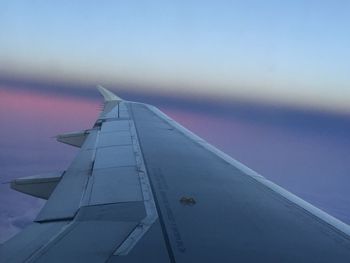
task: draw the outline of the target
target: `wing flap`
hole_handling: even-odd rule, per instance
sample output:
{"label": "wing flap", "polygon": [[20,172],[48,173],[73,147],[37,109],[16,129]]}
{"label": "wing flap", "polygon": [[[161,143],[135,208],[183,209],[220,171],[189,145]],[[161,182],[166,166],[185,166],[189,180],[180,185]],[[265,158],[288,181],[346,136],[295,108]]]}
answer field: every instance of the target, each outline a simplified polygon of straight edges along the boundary
{"label": "wing flap", "polygon": [[113,203],[127,202],[142,201],[143,197],[140,185],[139,176],[136,167],[115,167],[111,168],[99,169],[94,170],[92,176],[92,180],[89,180],[89,184],[88,189],[90,189],[88,195],[85,196],[89,199],[85,202],[89,205],[93,205]]}
{"label": "wing flap", "polygon": [[81,200],[85,191],[88,180],[88,175],[86,171],[67,171],[63,176],[60,182],[55,189],[48,200],[45,205],[39,213],[35,220],[37,222],[41,222],[59,220],[73,219],[79,209]]}

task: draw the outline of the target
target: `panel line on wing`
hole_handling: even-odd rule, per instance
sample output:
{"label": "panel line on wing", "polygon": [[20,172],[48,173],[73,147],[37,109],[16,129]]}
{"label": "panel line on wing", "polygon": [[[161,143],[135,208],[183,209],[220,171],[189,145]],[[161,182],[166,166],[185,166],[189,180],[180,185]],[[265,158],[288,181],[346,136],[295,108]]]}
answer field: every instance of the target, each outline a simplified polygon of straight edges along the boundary
{"label": "panel line on wing", "polygon": [[[144,170],[146,174],[146,178],[148,183],[149,188],[148,188],[151,195],[152,195],[154,206],[156,210],[157,216],[159,219],[159,223],[161,227],[165,244],[170,262],[176,262],[175,260],[174,253],[171,246],[169,236],[166,229],[163,217],[162,216],[159,204],[159,202],[156,195],[154,191],[154,187],[151,178],[149,177],[147,165],[144,160],[143,152],[141,143],[140,142],[139,134],[137,128],[135,124],[135,117],[133,111],[133,109],[131,105],[129,105],[130,114],[131,114],[133,120],[133,130],[132,128],[134,135],[132,135],[136,138],[137,142],[137,147],[138,147],[142,157],[142,159],[141,159]],[[117,255],[116,252],[115,255]]]}
{"label": "panel line on wing", "polygon": [[130,122],[130,128],[133,148],[136,155],[136,165],[138,170],[138,174],[140,182],[143,199],[144,204],[147,216],[142,220],[130,234],[116,250],[112,255],[120,256],[124,256],[128,254],[139,241],[147,232],[155,222],[158,218],[158,214],[150,184],[141,151],[134,122]]}

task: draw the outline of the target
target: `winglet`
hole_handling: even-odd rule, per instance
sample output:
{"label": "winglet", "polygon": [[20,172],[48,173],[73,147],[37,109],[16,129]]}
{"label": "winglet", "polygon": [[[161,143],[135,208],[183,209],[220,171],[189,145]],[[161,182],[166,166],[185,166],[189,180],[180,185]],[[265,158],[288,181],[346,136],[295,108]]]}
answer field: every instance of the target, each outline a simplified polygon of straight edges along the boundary
{"label": "winglet", "polygon": [[122,101],[122,99],[110,91],[100,85],[97,85],[97,88],[101,94],[104,98],[104,99],[106,102],[109,101]]}

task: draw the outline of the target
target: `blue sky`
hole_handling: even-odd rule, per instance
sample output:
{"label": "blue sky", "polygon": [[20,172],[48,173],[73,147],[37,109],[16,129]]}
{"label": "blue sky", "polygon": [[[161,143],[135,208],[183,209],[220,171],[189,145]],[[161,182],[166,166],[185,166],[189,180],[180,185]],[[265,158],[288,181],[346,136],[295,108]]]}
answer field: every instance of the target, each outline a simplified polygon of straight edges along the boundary
{"label": "blue sky", "polygon": [[0,6],[0,73],[66,81],[90,83],[124,84],[165,94],[182,94],[186,96],[198,95],[239,98],[332,110],[350,111],[350,71],[350,1],[344,1],[1,1]]}

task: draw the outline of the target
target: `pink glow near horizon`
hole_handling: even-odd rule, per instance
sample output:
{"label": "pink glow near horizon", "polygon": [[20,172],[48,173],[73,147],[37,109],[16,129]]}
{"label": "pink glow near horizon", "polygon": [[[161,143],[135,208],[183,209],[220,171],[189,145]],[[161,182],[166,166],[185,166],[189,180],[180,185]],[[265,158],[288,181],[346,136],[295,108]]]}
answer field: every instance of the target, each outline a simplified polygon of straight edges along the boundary
{"label": "pink glow near horizon", "polygon": [[0,86],[0,113],[2,119],[8,119],[19,118],[22,120],[31,120],[35,115],[35,119],[40,119],[43,125],[46,123],[56,127],[56,125],[61,128],[65,126],[70,126],[78,128],[83,128],[87,125],[91,125],[97,117],[98,113],[98,103],[86,100],[80,100],[73,97],[63,97],[25,91],[5,89]]}
{"label": "pink glow near horizon", "polygon": [[[76,152],[76,148],[59,143],[52,137],[62,133],[82,130],[91,128],[98,115],[98,102],[86,100],[76,99],[74,97],[43,94],[36,92],[30,92],[22,90],[12,90],[8,87],[0,87],[0,113],[1,129],[0,146],[2,150],[0,153],[0,159],[8,159],[9,167],[7,172],[3,176],[7,177],[15,174],[17,177],[30,175],[67,167],[74,157]],[[9,163],[16,159],[17,165],[12,165]],[[22,171],[18,171],[17,167],[21,167]]]}

